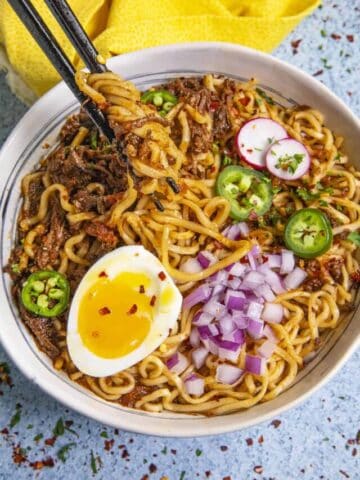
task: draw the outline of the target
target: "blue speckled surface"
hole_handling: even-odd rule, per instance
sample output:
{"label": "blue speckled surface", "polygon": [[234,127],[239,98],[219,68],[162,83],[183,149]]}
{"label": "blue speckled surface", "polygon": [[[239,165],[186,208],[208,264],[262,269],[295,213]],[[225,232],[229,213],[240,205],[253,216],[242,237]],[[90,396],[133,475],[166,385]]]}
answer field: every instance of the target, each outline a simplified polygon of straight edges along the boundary
{"label": "blue speckled surface", "polygon": [[[261,479],[265,480],[360,479],[360,379],[359,374],[360,352],[356,353],[330,383],[301,406],[278,417],[279,422],[267,423],[235,433],[204,439],[175,440],[141,436],[108,428],[66,409],[46,395],[24,378],[12,364],[0,347],[0,362],[7,362],[10,368],[13,385],[0,384],[0,479],[26,479],[31,478],[52,479],[77,479],[160,480],[190,480],[194,479],[233,480]],[[318,10],[295,30],[274,53],[278,57],[298,66],[311,74],[318,73],[318,77],[338,95],[359,115],[360,111],[360,0],[325,1],[323,8]],[[4,76],[0,74],[0,145],[26,108],[10,95],[4,80]],[[52,430],[60,417],[64,421],[73,422],[57,440],[53,446],[45,444],[45,440],[53,436]],[[25,449],[29,461],[17,465],[13,462],[17,447]],[[36,472],[30,463],[52,457],[54,464]],[[57,456],[59,450],[71,443],[65,464]],[[9,425],[17,410],[19,421],[12,429]],[[91,467],[91,451],[94,457],[98,472],[94,474]],[[301,39],[297,49],[290,43]]]}

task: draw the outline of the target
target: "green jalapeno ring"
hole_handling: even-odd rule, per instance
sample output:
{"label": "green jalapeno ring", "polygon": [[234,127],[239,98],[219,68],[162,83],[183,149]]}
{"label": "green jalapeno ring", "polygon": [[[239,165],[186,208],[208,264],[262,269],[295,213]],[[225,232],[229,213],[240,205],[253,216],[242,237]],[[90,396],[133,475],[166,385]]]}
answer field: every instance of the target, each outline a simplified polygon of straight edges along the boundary
{"label": "green jalapeno ring", "polygon": [[230,203],[231,209],[230,214],[233,219],[241,221],[246,220],[250,217],[251,213],[255,213],[258,217],[264,215],[271,207],[273,195],[270,180],[262,173],[251,169],[236,165],[232,165],[223,169],[217,178],[216,185],[217,194],[227,199]]}
{"label": "green jalapeno ring", "polygon": [[306,208],[297,211],[290,217],[285,227],[284,238],[286,246],[301,258],[310,259],[317,257],[325,253],[332,245],[333,236],[331,224],[326,214],[320,210],[313,208]]}
{"label": "green jalapeno ring", "polygon": [[[21,293],[21,300],[24,307],[29,311],[39,316],[52,317],[59,315],[65,311],[69,303],[70,291],[70,286],[68,281],[63,275],[58,272],[49,270],[41,270],[30,275],[23,285]],[[52,306],[48,305],[55,300],[57,302]]]}

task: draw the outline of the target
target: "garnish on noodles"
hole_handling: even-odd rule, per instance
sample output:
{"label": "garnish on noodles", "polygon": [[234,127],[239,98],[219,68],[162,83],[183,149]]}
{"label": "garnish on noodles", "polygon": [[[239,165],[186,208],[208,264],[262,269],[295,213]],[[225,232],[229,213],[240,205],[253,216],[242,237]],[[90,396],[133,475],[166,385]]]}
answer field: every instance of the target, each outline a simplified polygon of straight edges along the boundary
{"label": "garnish on noodles", "polygon": [[[322,113],[308,106],[283,107],[262,92],[253,80],[243,83],[219,76],[175,79],[144,92],[112,73],[94,74],[79,72],[76,77],[79,87],[104,111],[117,138],[112,144],[100,135],[82,111],[68,118],[60,133],[58,144],[22,182],[22,207],[18,222],[18,235],[9,263],[14,295],[23,321],[41,349],[50,357],[55,368],[99,396],[122,405],[153,412],[167,411],[218,415],[244,409],[276,397],[288,387],[322,343],[327,330],[336,328],[354,298],[354,288],[359,282],[359,266],[355,256],[360,228],[360,173],[349,162],[343,148],[343,138],[326,127]],[[77,304],[76,298],[86,278],[92,281]],[[151,332],[158,335],[147,351],[143,348]],[[154,326],[161,314],[164,321],[157,331]],[[76,313],[80,304],[81,323]],[[117,263],[117,254],[126,260]]]}

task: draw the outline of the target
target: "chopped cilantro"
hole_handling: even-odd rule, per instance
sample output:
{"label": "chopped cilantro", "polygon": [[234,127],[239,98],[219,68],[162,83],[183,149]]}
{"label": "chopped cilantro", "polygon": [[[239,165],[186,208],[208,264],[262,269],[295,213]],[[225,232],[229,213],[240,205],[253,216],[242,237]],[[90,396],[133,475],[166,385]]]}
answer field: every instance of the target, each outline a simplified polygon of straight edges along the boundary
{"label": "chopped cilantro", "polygon": [[165,446],[161,451],[161,453],[165,454],[163,455],[167,454],[167,447]]}
{"label": "chopped cilantro", "polygon": [[329,69],[330,69],[333,67],[327,63],[328,61],[328,59],[323,57],[322,59],[321,57],[321,60],[323,64],[324,68]]}
{"label": "chopped cilantro", "polygon": [[298,187],[296,190],[296,192],[297,196],[301,198],[304,201],[311,201],[319,198],[320,194],[317,192],[313,192],[305,188]]}
{"label": "chopped cilantro", "polygon": [[33,440],[36,442],[40,441],[43,437],[43,435],[44,434],[40,433],[36,435]]}
{"label": "chopped cilantro", "polygon": [[323,438],[323,441],[329,441],[329,439],[330,438],[327,437]]}
{"label": "chopped cilantro", "polygon": [[20,274],[20,271],[19,264],[15,263],[11,265],[11,271],[16,274]]}
{"label": "chopped cilantro", "polygon": [[287,170],[291,173],[294,174],[305,156],[305,154],[296,154],[292,155],[286,154],[283,156],[278,158],[275,167],[282,170]]}
{"label": "chopped cilantro", "polygon": [[26,428],[28,429],[32,429],[33,427],[33,425],[32,424],[28,424]]}
{"label": "chopped cilantro", "polygon": [[198,449],[196,449],[195,453],[197,457],[201,456],[202,452],[202,450]]}
{"label": "chopped cilantro", "polygon": [[269,137],[267,140],[270,145],[273,143],[274,143],[275,140],[274,137]]}
{"label": "chopped cilantro", "polygon": [[281,187],[272,187],[272,191],[273,195],[275,195],[281,191]]}
{"label": "chopped cilantro", "polygon": [[256,92],[268,103],[271,105],[274,105],[275,103],[273,99],[269,96],[266,93],[266,92],[259,88],[256,88]]}
{"label": "chopped cilantro", "polygon": [[335,157],[335,160],[340,160],[341,159],[341,155],[339,151]]}
{"label": "chopped cilantro", "polygon": [[98,145],[97,135],[98,137],[97,131],[93,131],[90,138],[90,146],[92,149],[96,149]]}
{"label": "chopped cilantro", "polygon": [[10,424],[10,428],[12,428],[19,423],[19,422],[21,418],[21,406],[20,408],[17,404],[16,409],[16,411],[12,418],[11,417]]}
{"label": "chopped cilantro", "polygon": [[179,480],[184,480],[185,478],[185,476],[186,472],[184,471],[182,471],[180,475],[180,476]]}
{"label": "chopped cilantro", "polygon": [[328,206],[328,202],[327,202],[324,200],[320,199],[319,201],[319,205],[323,207],[327,207]]}
{"label": "chopped cilantro", "polygon": [[327,34],[325,30],[323,28],[322,30],[321,28],[320,33],[323,38],[327,37]]}
{"label": "chopped cilantro", "polygon": [[262,100],[258,98],[255,98],[255,104],[256,102],[257,106],[261,106],[262,102]]}
{"label": "chopped cilantro", "polygon": [[355,231],[353,232],[352,232],[347,236],[347,240],[349,240],[357,246],[360,246],[360,233]]}
{"label": "chopped cilantro", "polygon": [[67,456],[68,453],[70,449],[76,445],[73,441],[72,443],[67,444],[60,448],[57,453],[57,457],[60,458],[58,459],[65,463],[68,457]]}
{"label": "chopped cilantro", "polygon": [[98,473],[97,472],[97,468],[96,461],[93,451],[91,449],[91,468],[94,474]]}
{"label": "chopped cilantro", "polygon": [[104,438],[108,438],[108,435],[106,431],[104,431],[100,433],[100,436]]}
{"label": "chopped cilantro", "polygon": [[64,424],[62,418],[59,418],[53,430],[53,434],[56,436],[60,436],[64,434],[65,430]]}
{"label": "chopped cilantro", "polygon": [[232,164],[233,163],[233,159],[230,157],[226,155],[225,154],[222,160],[222,162],[223,166],[227,166]]}

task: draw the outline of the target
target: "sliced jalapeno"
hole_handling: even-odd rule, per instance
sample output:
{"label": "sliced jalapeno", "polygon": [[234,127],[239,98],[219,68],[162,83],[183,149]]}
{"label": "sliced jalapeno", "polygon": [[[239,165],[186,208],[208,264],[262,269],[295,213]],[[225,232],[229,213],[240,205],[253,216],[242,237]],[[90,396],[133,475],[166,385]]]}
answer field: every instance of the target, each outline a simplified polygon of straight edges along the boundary
{"label": "sliced jalapeno", "polygon": [[260,216],[266,213],[271,208],[273,194],[270,180],[263,174],[257,171],[239,166],[229,166],[224,168],[217,178],[216,185],[217,194],[224,197],[230,202],[231,208],[230,216],[236,220],[245,220],[249,218],[252,213]]}
{"label": "sliced jalapeno", "polygon": [[21,300],[25,308],[29,311],[39,316],[52,317],[59,315],[64,312],[68,305],[70,293],[70,288],[68,280],[61,274],[55,271],[41,270],[30,275],[24,284],[21,293]]}
{"label": "sliced jalapeno", "polygon": [[285,228],[285,245],[301,258],[311,259],[324,254],[331,246],[333,237],[331,224],[326,214],[319,210],[314,208],[305,208],[294,213],[289,219]]}

